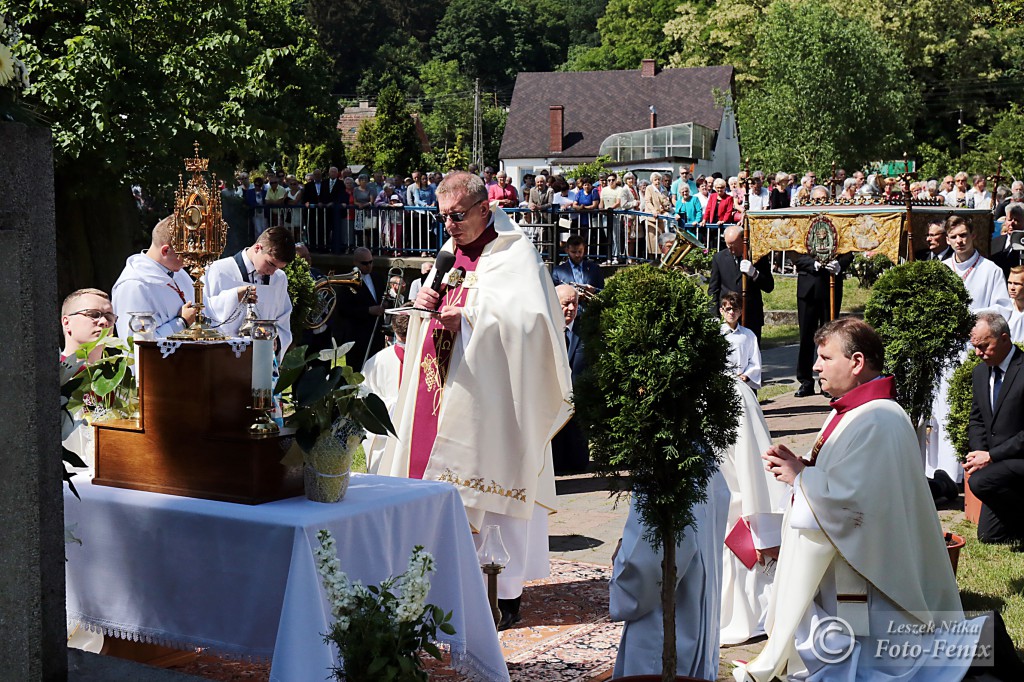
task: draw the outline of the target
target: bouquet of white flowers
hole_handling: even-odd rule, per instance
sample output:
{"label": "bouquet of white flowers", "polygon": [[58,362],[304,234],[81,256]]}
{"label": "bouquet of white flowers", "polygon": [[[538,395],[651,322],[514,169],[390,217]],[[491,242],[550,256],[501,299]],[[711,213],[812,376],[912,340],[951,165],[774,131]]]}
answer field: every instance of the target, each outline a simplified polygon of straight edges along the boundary
{"label": "bouquet of white flowers", "polygon": [[406,571],[401,575],[387,579],[378,586],[364,586],[358,581],[351,581],[340,569],[335,540],[328,530],[318,532],[319,545],[314,552],[335,620],[324,640],[336,645],[343,659],[343,666],[333,670],[337,680],[359,681],[364,680],[426,681],[428,677],[419,654],[421,649],[440,661],[442,654],[434,642],[438,629],[452,636],[456,629],[450,624],[451,612],[446,613],[439,607],[425,603],[430,586],[429,576],[434,570],[434,559],[421,545],[414,548]]}

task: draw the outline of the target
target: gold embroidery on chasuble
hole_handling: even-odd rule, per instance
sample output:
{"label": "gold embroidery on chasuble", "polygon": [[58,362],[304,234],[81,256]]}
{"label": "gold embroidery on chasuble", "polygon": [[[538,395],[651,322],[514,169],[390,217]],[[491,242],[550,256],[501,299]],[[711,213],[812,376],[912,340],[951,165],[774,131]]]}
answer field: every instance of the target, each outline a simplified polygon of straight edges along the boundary
{"label": "gold embroidery on chasuble", "polygon": [[437,480],[451,483],[457,486],[473,489],[485,493],[497,495],[503,497],[511,498],[524,503],[526,502],[526,489],[522,488],[506,489],[494,480],[486,484],[483,478],[478,477],[465,479],[460,478],[458,474],[447,467]]}

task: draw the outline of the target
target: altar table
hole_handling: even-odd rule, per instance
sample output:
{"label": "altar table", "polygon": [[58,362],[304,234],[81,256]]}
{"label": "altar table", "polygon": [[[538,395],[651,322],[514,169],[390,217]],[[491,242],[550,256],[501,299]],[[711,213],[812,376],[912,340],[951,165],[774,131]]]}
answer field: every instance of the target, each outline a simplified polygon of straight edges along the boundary
{"label": "altar table", "polygon": [[336,650],[321,639],[331,623],[330,608],[321,586],[313,553],[319,529],[330,529],[336,540],[341,569],[353,579],[371,585],[404,571],[414,546],[422,544],[437,562],[428,601],[452,613],[453,636],[438,633],[441,643],[450,647],[454,667],[473,678],[505,682],[509,680],[464,508],[456,489],[445,483],[354,474],[346,497],[338,504],[319,504],[298,497],[252,506],[93,485],[79,478],[80,502],[65,490],[65,521],[83,543],[67,545],[67,618],[118,637],[182,648],[202,647],[222,656],[272,658],[272,682],[323,681],[337,662]]}

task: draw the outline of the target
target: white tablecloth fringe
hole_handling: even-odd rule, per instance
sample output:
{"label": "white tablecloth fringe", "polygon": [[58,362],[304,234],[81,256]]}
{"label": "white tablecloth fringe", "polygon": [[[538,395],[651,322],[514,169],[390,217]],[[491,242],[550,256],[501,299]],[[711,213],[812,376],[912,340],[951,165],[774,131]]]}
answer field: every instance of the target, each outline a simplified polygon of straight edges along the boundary
{"label": "white tablecloth fringe", "polygon": [[474,682],[489,682],[495,680],[507,679],[507,670],[495,670],[478,658],[467,652],[465,640],[459,639],[455,641],[439,641],[435,642],[441,650],[449,653],[451,657],[451,668],[466,678]]}
{"label": "white tablecloth fringe", "polygon": [[185,637],[178,635],[170,635],[164,632],[91,619],[75,613],[68,613],[67,618],[69,630],[77,625],[86,630],[101,634],[105,637],[113,637],[124,640],[156,645],[186,651],[200,649],[222,659],[252,662],[271,662],[273,650],[258,651],[225,643],[212,643],[208,640]]}

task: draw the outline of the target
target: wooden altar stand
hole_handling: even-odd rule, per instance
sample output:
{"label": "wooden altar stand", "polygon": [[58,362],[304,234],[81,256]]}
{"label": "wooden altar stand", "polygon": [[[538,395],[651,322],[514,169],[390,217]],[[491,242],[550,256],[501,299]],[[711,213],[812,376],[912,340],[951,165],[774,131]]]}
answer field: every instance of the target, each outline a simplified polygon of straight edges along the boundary
{"label": "wooden altar stand", "polygon": [[247,431],[257,415],[251,409],[252,346],[248,343],[238,357],[229,343],[184,342],[165,358],[156,342],[141,341],[136,343],[139,404],[139,419],[110,421],[94,424],[96,451],[94,484],[253,505],[303,494],[302,467],[286,467],[280,463],[292,441],[291,431],[284,428],[279,436],[255,439]]}

